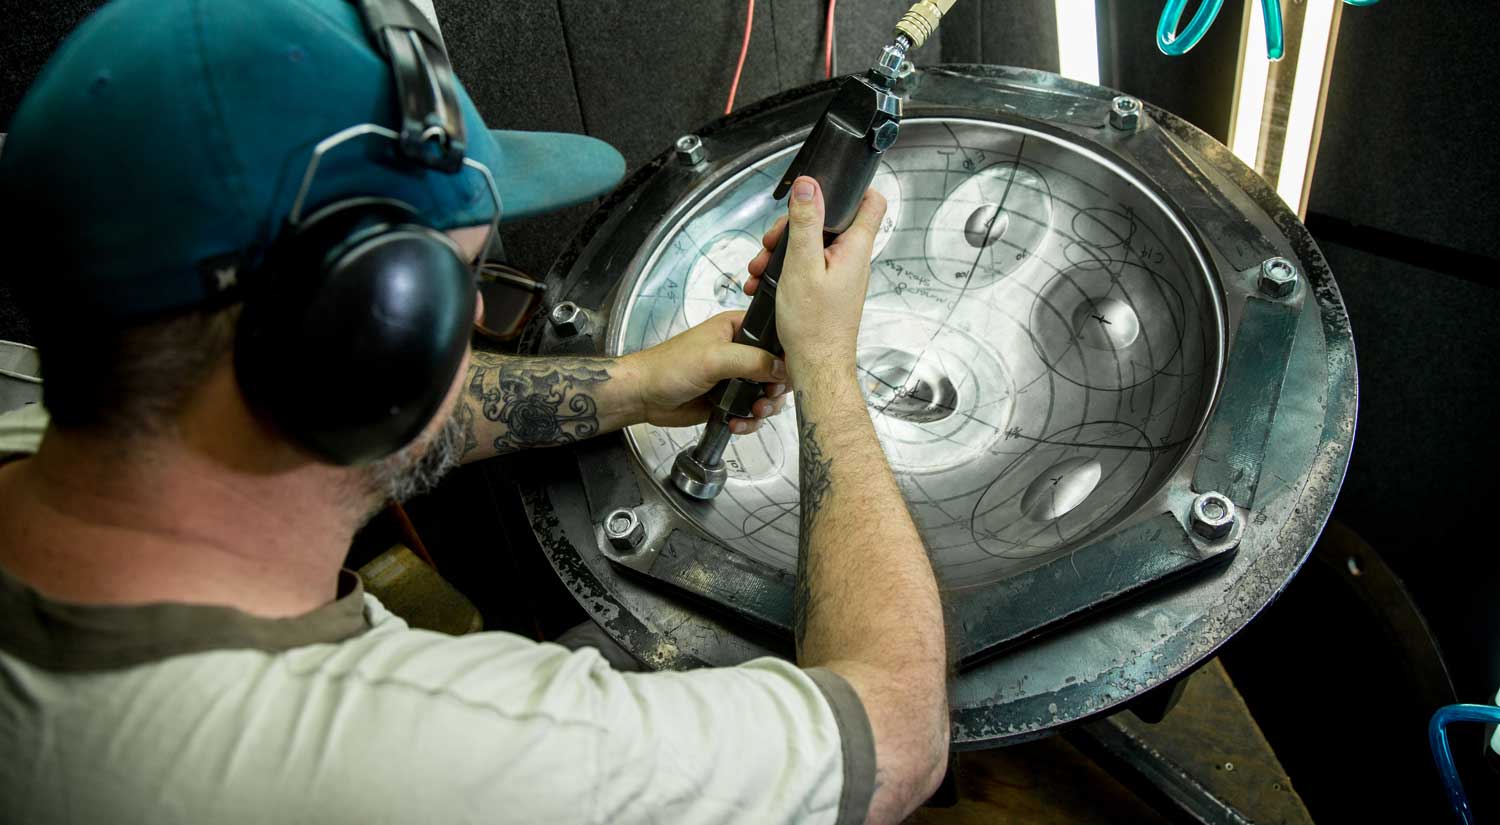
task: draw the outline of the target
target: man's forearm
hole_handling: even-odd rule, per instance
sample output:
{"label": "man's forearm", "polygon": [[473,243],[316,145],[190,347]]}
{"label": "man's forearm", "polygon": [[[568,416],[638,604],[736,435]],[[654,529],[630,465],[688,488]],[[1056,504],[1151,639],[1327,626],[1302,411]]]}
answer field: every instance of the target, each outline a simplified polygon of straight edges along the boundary
{"label": "man's forearm", "polygon": [[[826,666],[845,676],[866,701],[878,743],[884,739],[886,763],[879,776],[919,777],[910,788],[878,788],[871,813],[877,822],[900,818],[931,789],[915,784],[932,778],[947,744],[946,705],[947,653],[940,600],[931,565],[875,434],[864,401],[852,376],[820,376],[797,391],[802,519],[794,622],[799,664]],[[911,759],[916,764],[892,765],[895,759]]]}
{"label": "man's forearm", "polygon": [[[931,565],[875,435],[862,395],[852,379],[796,392],[799,435],[801,512],[798,591],[794,616],[799,656],[812,662],[833,657],[848,659],[851,652],[887,659],[893,644],[909,640],[925,652],[944,657],[941,608]],[[902,604],[902,616],[893,615],[888,606]],[[887,626],[892,633],[870,633],[874,628]]]}
{"label": "man's forearm", "polygon": [[634,382],[619,359],[607,358],[510,356],[475,350],[456,414],[467,432],[463,461],[472,461],[520,449],[568,444],[639,422],[640,404]]}

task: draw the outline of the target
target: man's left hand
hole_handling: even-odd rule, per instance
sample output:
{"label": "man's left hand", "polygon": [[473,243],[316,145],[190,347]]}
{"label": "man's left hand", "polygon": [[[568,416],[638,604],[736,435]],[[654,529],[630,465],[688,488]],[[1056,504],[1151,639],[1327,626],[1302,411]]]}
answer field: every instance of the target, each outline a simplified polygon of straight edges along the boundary
{"label": "man's left hand", "polygon": [[703,395],[723,379],[738,378],[761,382],[765,387],[766,397],[754,402],[752,419],[731,419],[731,431],[739,435],[757,430],[762,419],[775,415],[782,408],[789,386],[784,362],[771,354],[755,347],[732,343],[745,313],[738,311],[720,314],[651,348],[625,356],[621,360],[628,364],[638,387],[641,415],[647,423],[665,427],[688,426],[705,422],[711,409]]}

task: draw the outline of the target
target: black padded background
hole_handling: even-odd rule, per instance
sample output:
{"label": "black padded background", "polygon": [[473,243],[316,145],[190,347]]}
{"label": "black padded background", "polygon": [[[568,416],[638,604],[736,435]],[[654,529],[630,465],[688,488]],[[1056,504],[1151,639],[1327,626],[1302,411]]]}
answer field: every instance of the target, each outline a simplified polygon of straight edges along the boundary
{"label": "black padded background", "polygon": [[1500,52],[1492,38],[1500,28],[1500,3],[1465,0],[1424,0],[1420,2],[1383,2],[1370,8],[1344,9],[1332,79],[1335,93],[1329,98],[1309,211],[1327,214],[1494,257],[1500,217],[1500,170],[1492,146],[1500,115],[1496,109],[1495,77],[1500,73]]}
{"label": "black padded background", "polygon": [[1500,340],[1490,331],[1495,289],[1421,269],[1327,242],[1322,247],[1338,279],[1348,309],[1360,367],[1360,410],[1352,461],[1334,514],[1368,540],[1404,579],[1438,637],[1463,701],[1492,701],[1500,676],[1494,645],[1500,625],[1500,562],[1496,561],[1494,540],[1481,526],[1496,505],[1495,471],[1500,457],[1500,438],[1494,431],[1495,411],[1500,400]]}
{"label": "black padded background", "polygon": [[1001,0],[984,0],[984,2],[959,2],[951,11],[941,30],[944,37],[944,62],[965,63],[992,63],[1058,71],[1056,11],[1053,2],[1008,3]]}
{"label": "black padded background", "polygon": [[[559,0],[578,82],[578,98],[586,130],[620,148],[632,169],[667,146],[672,138],[722,113],[743,34],[745,6],[741,3],[676,0],[642,3],[631,0]],[[761,0],[737,100],[741,105],[779,91],[773,3]]]}
{"label": "black padded background", "polygon": [[1312,227],[1322,214],[1435,244],[1434,259],[1444,247],[1489,257],[1470,270],[1440,272],[1381,257],[1404,252],[1357,230],[1340,244],[1322,243],[1349,309],[1360,367],[1360,416],[1351,465],[1335,515],[1365,537],[1406,581],[1437,634],[1463,702],[1492,701],[1500,680],[1500,568],[1485,521],[1499,495],[1500,437],[1494,428],[1500,403],[1500,352],[1490,316],[1500,282],[1495,250],[1500,244],[1500,168],[1489,145],[1498,117],[1493,79],[1500,64],[1491,36],[1500,24],[1500,4],[1429,0],[1344,9],[1310,205]]}
{"label": "black padded background", "polygon": [[10,119],[31,82],[68,33],[90,13],[104,4],[104,0],[50,0],[46,2],[6,2],[0,15],[0,132],[8,131]]}
{"label": "black padded background", "polygon": [[[103,4],[103,0],[56,0],[48,3],[6,3],[0,21],[0,132],[8,131],[10,119],[31,82],[68,33],[91,12]],[[0,339],[27,342],[32,341],[30,325],[16,307],[5,277],[0,277]],[[0,273],[9,268],[0,262]]]}
{"label": "black padded background", "polygon": [[585,130],[574,88],[574,73],[555,0],[507,0],[503,2],[474,3],[461,0],[434,0],[454,68],[492,128],[577,132]]}

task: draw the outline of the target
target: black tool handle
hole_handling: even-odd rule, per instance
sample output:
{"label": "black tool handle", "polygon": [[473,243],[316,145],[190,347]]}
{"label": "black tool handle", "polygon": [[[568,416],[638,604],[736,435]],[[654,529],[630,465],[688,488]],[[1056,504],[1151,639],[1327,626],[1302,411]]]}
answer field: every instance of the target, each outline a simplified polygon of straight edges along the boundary
{"label": "black tool handle", "polygon": [[783,233],[772,253],[769,262],[760,277],[760,282],[735,339],[735,343],[755,346],[779,356],[783,353],[775,323],[775,299],[788,248],[790,231]]}
{"label": "black tool handle", "polygon": [[[790,234],[790,228],[783,234],[773,251],[735,339],[736,343],[759,347],[780,357],[783,353],[776,326],[775,302],[780,278],[785,262]],[[825,215],[854,215],[878,165],[879,153],[870,153],[868,174],[862,169],[856,169],[851,186],[850,177],[823,179],[811,173],[823,189],[825,202]],[[720,382],[709,394],[710,402],[727,414],[739,417],[749,417],[752,413],[751,407],[762,395],[759,385],[738,378]],[[838,236],[825,223],[824,240],[825,247]],[[845,230],[852,221],[851,217],[838,231]]]}

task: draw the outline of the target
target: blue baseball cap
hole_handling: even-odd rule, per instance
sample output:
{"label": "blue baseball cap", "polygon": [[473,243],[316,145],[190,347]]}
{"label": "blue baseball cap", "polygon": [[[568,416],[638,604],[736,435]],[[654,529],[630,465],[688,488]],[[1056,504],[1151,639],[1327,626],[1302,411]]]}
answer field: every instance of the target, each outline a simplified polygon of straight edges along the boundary
{"label": "blue baseball cap", "polygon": [[[0,156],[0,201],[9,251],[29,246],[40,268],[9,267],[16,288],[38,312],[63,308],[73,318],[126,321],[223,301],[235,278],[224,274],[251,271],[284,226],[316,143],[355,124],[373,123],[400,130],[400,119],[390,66],[370,41],[358,10],[347,0],[113,0],[79,26],[47,64],[15,113]],[[612,189],[624,172],[623,158],[607,143],[581,135],[488,130],[461,83],[457,89],[467,133],[467,157],[489,167],[499,188],[504,222],[588,201]],[[307,199],[309,209],[358,194],[391,197],[410,203],[435,229],[490,223],[497,207],[482,174],[469,167],[451,175],[402,160],[390,141],[367,136],[335,148],[321,160]]]}

